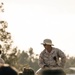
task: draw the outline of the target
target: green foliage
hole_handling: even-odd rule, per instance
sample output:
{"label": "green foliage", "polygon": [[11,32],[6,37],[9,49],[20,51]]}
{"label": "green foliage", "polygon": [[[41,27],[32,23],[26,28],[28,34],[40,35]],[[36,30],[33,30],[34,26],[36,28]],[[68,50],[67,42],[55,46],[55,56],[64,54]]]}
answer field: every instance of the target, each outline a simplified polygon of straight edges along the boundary
{"label": "green foliage", "polygon": [[[13,41],[11,37],[11,33],[7,31],[8,23],[7,22],[2,20],[1,22],[0,20],[0,49],[2,52],[2,57],[5,61],[5,63],[8,63],[10,65],[15,65],[16,64],[17,56],[17,47],[12,47],[13,45]],[[4,11],[3,6],[5,4],[2,3],[1,2],[0,7],[1,12],[4,12],[3,9]]]}
{"label": "green foliage", "polygon": [[0,12],[4,12],[4,8],[3,7],[4,3],[2,2],[1,1],[0,8]]}
{"label": "green foliage", "polygon": [[29,63],[27,62],[28,60],[28,54],[26,52],[22,51],[22,52],[19,56],[18,62],[21,64],[24,64],[22,65]]}
{"label": "green foliage", "polygon": [[[10,56],[12,57],[11,53],[12,55],[14,51],[14,55],[15,57],[15,53],[16,53],[14,49],[15,49],[17,48],[12,48],[12,44],[13,42],[11,36],[11,32],[10,34],[7,30],[6,32],[6,29],[8,25],[9,24],[5,21],[0,21],[0,39],[1,45],[0,46],[0,50],[2,50],[2,57],[6,62]],[[13,52],[12,53],[12,51],[13,51]]]}

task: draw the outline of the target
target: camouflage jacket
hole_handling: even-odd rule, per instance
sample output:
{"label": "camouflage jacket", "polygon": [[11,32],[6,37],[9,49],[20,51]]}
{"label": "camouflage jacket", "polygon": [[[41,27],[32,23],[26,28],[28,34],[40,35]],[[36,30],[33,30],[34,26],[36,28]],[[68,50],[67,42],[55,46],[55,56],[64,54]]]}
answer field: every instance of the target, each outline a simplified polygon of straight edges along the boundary
{"label": "camouflage jacket", "polygon": [[[38,63],[41,68],[43,68],[44,65],[48,65],[50,67],[60,67],[58,66],[63,67],[64,67],[66,61],[66,57],[64,53],[64,51],[63,53],[60,49],[56,48],[53,47],[51,52],[50,53],[46,50],[44,49],[40,54]],[[61,61],[60,59],[61,57]]]}

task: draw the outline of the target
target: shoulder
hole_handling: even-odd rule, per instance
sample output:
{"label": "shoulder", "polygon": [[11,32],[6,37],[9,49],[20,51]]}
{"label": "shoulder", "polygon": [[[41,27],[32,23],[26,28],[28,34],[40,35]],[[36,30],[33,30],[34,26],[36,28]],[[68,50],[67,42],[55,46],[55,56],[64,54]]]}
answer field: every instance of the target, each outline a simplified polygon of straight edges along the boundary
{"label": "shoulder", "polygon": [[62,53],[63,51],[61,49],[53,47],[53,50],[58,53]]}
{"label": "shoulder", "polygon": [[61,49],[55,47],[51,47],[53,48],[53,50],[57,51],[61,51]]}
{"label": "shoulder", "polygon": [[6,75],[18,75],[18,72],[16,68],[14,67],[13,67],[6,65],[4,65],[0,67],[0,75],[3,75],[1,74]]}
{"label": "shoulder", "polygon": [[66,57],[64,52],[60,49],[59,48],[55,48],[55,50],[59,57]]}
{"label": "shoulder", "polygon": [[42,55],[45,53],[45,49],[39,54]]}

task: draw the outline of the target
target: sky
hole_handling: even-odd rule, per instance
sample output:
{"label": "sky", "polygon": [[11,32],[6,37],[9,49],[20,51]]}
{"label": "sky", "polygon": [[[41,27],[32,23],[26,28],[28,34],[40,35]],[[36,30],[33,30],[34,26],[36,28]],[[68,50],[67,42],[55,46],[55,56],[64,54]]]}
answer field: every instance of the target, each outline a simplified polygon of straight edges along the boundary
{"label": "sky", "polygon": [[1,19],[6,20],[8,23],[8,31],[11,33],[13,41],[14,41],[14,45],[18,46],[20,49],[27,50],[31,47],[33,48],[35,53],[37,54],[41,54],[39,53],[44,49],[42,45],[40,44],[42,43],[44,39],[48,38],[51,39],[54,45],[54,47],[56,47],[60,49],[67,55],[71,56],[75,56],[75,0],[0,0],[4,2],[4,6],[5,12],[1,14]]}

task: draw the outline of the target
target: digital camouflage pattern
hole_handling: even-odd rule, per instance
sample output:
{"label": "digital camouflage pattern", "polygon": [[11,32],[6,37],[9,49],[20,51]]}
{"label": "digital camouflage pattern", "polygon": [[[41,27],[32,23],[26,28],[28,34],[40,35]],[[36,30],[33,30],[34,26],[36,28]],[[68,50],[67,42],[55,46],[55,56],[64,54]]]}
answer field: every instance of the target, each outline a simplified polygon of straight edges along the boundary
{"label": "digital camouflage pattern", "polygon": [[[63,68],[65,64],[66,60],[66,55],[65,57],[64,51],[63,53],[60,49],[52,47],[52,51],[50,53],[46,50],[45,49],[40,53],[39,60],[38,65],[39,63],[40,68],[43,68],[44,65],[48,65],[50,68],[53,67],[62,67]],[[61,58],[61,60],[58,59]]]}

